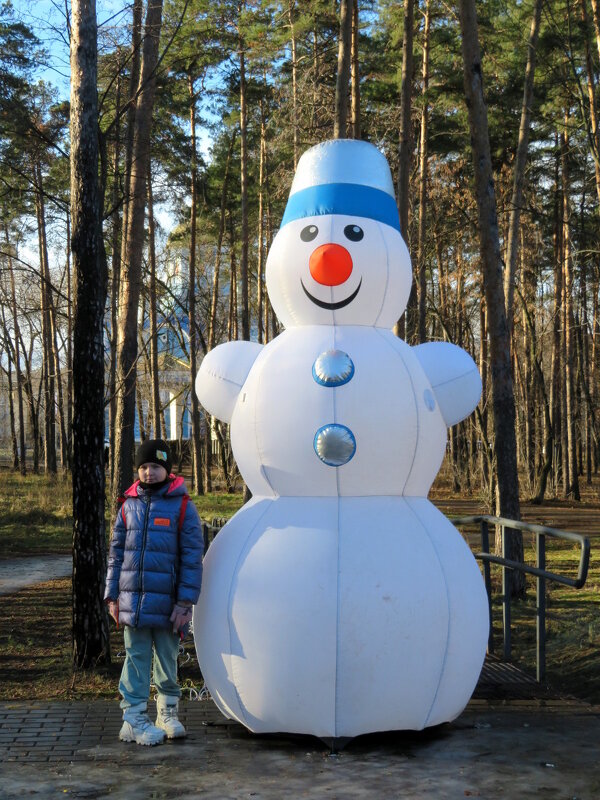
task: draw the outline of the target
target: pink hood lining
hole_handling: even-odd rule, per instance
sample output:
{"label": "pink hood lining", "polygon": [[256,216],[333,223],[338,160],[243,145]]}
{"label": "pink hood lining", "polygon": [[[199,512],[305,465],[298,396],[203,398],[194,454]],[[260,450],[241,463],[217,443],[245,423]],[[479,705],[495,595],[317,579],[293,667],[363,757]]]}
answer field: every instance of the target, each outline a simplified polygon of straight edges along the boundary
{"label": "pink hood lining", "polygon": [[[168,476],[173,479],[166,493],[167,494],[171,493],[174,489],[180,487],[184,482],[184,478],[180,476],[176,476],[172,473]],[[125,491],[125,497],[137,497],[137,489],[140,482],[141,481],[137,480]]]}

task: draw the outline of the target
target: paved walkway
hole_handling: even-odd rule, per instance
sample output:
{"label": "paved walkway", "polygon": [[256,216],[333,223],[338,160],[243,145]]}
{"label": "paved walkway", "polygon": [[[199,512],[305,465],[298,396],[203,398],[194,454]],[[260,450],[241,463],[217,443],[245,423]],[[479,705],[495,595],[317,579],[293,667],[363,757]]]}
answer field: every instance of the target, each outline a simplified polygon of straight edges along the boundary
{"label": "paved walkway", "polygon": [[[400,732],[357,737],[337,754],[315,737],[281,735],[255,736],[242,726],[224,718],[211,701],[181,700],[181,717],[189,732],[188,738],[150,749],[117,741],[122,716],[117,702],[0,702],[0,800],[35,798],[120,798],[130,800],[157,798],[220,800],[301,798],[342,800],[392,798],[412,800],[460,800],[471,797],[493,800],[600,800],[600,710],[574,700],[558,700],[515,668],[488,658],[474,698],[455,722],[421,732]],[[0,592],[9,593],[36,582],[71,573],[70,556],[49,558],[44,565],[38,558],[0,562]]]}
{"label": "paved walkway", "polygon": [[181,702],[182,718],[189,731],[189,738],[150,748],[117,742],[121,714],[116,702],[0,704],[0,796],[5,800],[28,797],[122,798],[128,800],[167,798],[218,800],[302,798],[390,798],[458,800],[466,797],[525,800],[543,797],[558,800],[598,800],[600,796],[600,769],[598,755],[600,739],[600,711],[574,702],[542,700],[495,704],[475,699],[457,721],[428,731],[368,735],[353,740],[340,753],[334,753],[319,740],[309,736],[251,735],[244,727],[223,718],[211,701],[185,701]]}
{"label": "paved walkway", "polygon": [[71,575],[72,571],[72,555],[52,555],[15,558],[0,560],[0,595],[6,595],[15,593],[28,586],[66,576]]}

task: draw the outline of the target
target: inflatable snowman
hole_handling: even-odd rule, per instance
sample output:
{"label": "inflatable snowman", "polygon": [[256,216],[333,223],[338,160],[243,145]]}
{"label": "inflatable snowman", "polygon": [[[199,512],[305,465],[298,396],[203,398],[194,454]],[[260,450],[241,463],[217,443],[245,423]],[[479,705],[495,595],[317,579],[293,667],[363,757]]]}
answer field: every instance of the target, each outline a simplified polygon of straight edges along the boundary
{"label": "inflatable snowman", "polygon": [[267,258],[266,277],[269,298],[286,330],[266,346],[244,341],[224,343],[205,356],[196,380],[197,395],[209,413],[230,424],[233,454],[253,497],[218,534],[205,557],[202,593],[194,614],[194,632],[199,661],[209,691],[222,712],[256,732],[310,733],[325,739],[351,737],[373,731],[423,728],[454,719],[468,702],[482,667],[488,634],[487,602],[480,570],[459,532],[426,498],[446,451],[447,428],[472,413],[480,397],[481,381],[471,356],[456,346],[439,342],[410,347],[390,331],[406,306],[411,284],[410,256],[402,238],[390,171],[386,159],[374,146],[358,140],[334,140],[310,148],[300,160],[282,223]]}

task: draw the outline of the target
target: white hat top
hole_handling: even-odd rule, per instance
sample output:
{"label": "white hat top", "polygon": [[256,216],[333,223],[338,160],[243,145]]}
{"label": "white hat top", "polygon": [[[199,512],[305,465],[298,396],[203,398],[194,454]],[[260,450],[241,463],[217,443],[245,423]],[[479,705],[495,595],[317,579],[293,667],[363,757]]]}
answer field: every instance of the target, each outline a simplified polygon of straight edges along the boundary
{"label": "white hat top", "polygon": [[399,219],[391,173],[386,157],[373,145],[364,141],[352,139],[337,139],[323,142],[310,148],[300,158],[290,192],[287,206],[281,223],[282,227],[293,220],[313,216],[329,214],[339,214],[368,217],[387,224],[399,230]]}
{"label": "white hat top", "polygon": [[312,147],[301,156],[290,192],[290,196],[309,187],[325,184],[348,183],[369,186],[395,197],[393,181],[387,159],[375,146],[368,142],[354,139],[337,139],[323,142]]}

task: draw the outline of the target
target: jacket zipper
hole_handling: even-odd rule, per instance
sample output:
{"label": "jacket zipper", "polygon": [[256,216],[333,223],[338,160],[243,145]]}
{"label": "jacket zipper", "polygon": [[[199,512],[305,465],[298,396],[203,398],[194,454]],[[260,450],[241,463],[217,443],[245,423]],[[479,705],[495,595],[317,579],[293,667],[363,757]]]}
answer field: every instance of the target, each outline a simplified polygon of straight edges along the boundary
{"label": "jacket zipper", "polygon": [[143,592],[143,570],[145,553],[147,538],[148,522],[150,502],[151,498],[143,498],[143,502],[145,502],[145,506],[143,530],[143,534],[139,572],[138,583],[138,599],[135,618],[135,628],[138,625],[141,603]]}

